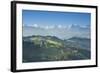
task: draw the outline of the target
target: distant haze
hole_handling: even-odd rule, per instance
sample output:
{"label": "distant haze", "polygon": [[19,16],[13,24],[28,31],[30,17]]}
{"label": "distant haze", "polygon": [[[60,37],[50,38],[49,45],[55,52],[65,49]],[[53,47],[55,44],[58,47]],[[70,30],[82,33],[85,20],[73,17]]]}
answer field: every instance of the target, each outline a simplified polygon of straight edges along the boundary
{"label": "distant haze", "polygon": [[47,36],[55,36],[61,39],[67,39],[73,37],[81,37],[90,38],[90,27],[88,26],[81,26],[74,24],[73,24],[69,26],[64,26],[60,25],[56,26],[47,26],[41,27],[37,25],[39,24],[35,24],[33,25],[27,26],[23,26],[23,34],[24,38],[26,36],[38,35]]}

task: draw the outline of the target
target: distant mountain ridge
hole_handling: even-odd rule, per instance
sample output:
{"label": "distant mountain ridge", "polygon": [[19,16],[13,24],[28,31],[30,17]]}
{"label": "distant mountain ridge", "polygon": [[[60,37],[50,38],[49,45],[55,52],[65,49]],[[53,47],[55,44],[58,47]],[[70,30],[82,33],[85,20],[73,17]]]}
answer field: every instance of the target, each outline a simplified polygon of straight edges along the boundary
{"label": "distant mountain ridge", "polygon": [[90,48],[91,44],[91,39],[89,38],[83,38],[77,37],[73,37],[67,40],[68,41],[84,49],[90,50],[91,46]]}
{"label": "distant mountain ridge", "polygon": [[84,26],[84,27],[77,25],[73,25],[75,24],[68,26],[67,27],[59,26],[60,27],[56,26],[52,28],[48,26],[48,28],[46,27],[32,26],[23,26],[23,36],[29,36],[36,35],[40,35],[49,36],[47,35],[51,36],[55,36],[61,39],[66,39],[76,36],[77,37],[81,37],[90,38],[90,27],[88,26]]}
{"label": "distant mountain ridge", "polygon": [[71,37],[73,38],[69,38],[68,40],[79,41],[81,42],[86,41],[90,41],[90,38],[86,38],[76,37]]}
{"label": "distant mountain ridge", "polygon": [[[90,25],[82,25],[84,26],[80,25],[82,26],[76,24],[66,25],[68,26],[62,25],[51,25],[47,26],[49,25],[44,26],[40,26],[36,24],[32,24],[34,25],[26,25],[22,27],[31,27],[38,28],[49,29],[59,28],[60,29],[64,28],[68,29],[75,28],[90,28]],[[47,28],[47,27],[48,27],[49,28]]]}

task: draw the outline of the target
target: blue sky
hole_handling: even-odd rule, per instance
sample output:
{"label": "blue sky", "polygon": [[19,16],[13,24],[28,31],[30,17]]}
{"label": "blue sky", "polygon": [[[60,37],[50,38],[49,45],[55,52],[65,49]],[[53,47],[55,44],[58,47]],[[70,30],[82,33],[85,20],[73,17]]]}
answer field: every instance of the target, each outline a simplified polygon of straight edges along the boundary
{"label": "blue sky", "polygon": [[81,25],[83,26],[84,25],[90,25],[91,14],[89,13],[84,13],[70,12],[55,12],[51,11],[53,12],[49,11],[43,11],[29,10],[23,10],[22,12],[23,26],[25,26],[35,24],[39,24],[37,25],[42,26],[49,25],[47,26],[56,25],[60,25],[58,24],[66,26],[68,25],[75,24],[82,26]]}

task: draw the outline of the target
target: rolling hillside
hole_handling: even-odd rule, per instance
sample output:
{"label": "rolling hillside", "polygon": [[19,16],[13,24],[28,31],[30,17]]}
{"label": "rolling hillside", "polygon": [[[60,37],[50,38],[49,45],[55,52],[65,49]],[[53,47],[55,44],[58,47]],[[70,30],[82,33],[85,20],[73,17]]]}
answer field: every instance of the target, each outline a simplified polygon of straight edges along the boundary
{"label": "rolling hillside", "polygon": [[[31,36],[23,37],[23,61],[24,63],[31,62],[37,62],[52,61],[60,61],[67,60],[65,61],[70,60],[77,60],[90,59],[90,50],[84,47],[82,47],[82,44],[85,43],[90,40],[91,39],[83,38],[85,39],[81,38],[78,38],[78,36],[76,41],[75,38],[76,37],[71,38],[67,40],[63,40],[58,38],[54,36],[44,36],[34,35],[36,36]],[[81,40],[85,42],[80,43],[81,41],[79,43],[79,40]],[[84,45],[88,46],[86,45],[90,46],[89,44],[85,45],[87,44]]]}

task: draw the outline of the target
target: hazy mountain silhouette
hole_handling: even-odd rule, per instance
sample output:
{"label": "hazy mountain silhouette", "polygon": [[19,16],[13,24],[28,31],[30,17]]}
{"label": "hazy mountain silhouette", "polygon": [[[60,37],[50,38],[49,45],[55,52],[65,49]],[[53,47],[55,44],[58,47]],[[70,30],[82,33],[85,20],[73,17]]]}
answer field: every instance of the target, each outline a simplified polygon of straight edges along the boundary
{"label": "hazy mountain silhouette", "polygon": [[36,35],[40,35],[49,36],[47,35],[51,36],[55,36],[61,39],[66,39],[76,36],[77,37],[81,37],[90,38],[90,27],[88,26],[81,26],[73,24],[71,25],[64,27],[66,26],[53,26],[55,27],[48,26],[44,27],[36,26],[23,26],[23,36],[29,36]]}

